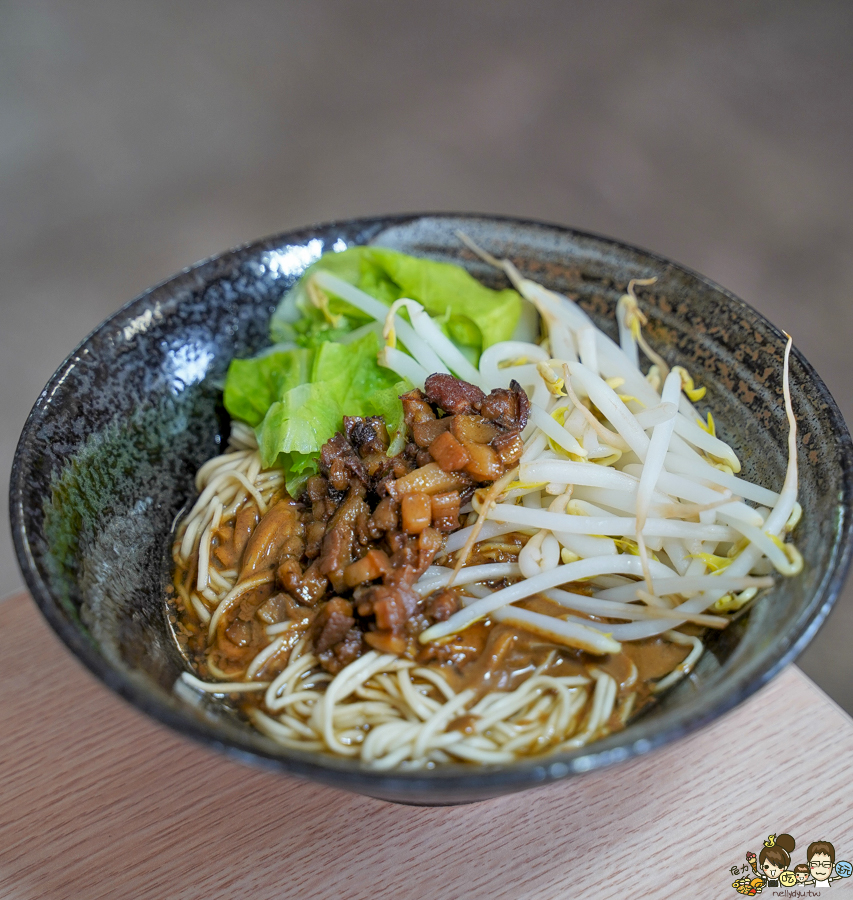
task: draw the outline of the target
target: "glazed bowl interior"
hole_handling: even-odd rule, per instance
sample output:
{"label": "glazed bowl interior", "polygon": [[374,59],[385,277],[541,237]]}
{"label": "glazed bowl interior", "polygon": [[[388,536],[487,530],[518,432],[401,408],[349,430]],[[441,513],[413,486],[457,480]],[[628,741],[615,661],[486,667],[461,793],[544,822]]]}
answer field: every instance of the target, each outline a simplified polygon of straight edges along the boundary
{"label": "glazed bowl interior", "polygon": [[186,665],[170,632],[164,598],[169,579],[169,549],[174,519],[193,497],[195,469],[223,448],[229,422],[219,397],[230,359],[250,355],[268,344],[267,323],[283,293],[322,252],[354,244],[373,243],[440,260],[460,262],[488,285],[506,286],[502,276],[467,251],[454,233],[460,228],[493,254],[510,258],[524,274],[576,299],[604,330],[615,337],[614,307],[630,278],[658,278],[642,295],[649,340],[670,364],[683,364],[708,391],[699,411],[713,413],[720,435],[739,452],[746,478],[778,490],[785,476],[788,428],[782,402],[783,334],[742,301],[700,276],[654,255],[607,239],[551,225],[480,216],[416,215],[335,223],[264,239],[196,265],[136,299],[98,328],[62,365],[37,402],[20,440],[12,475],[11,510],[17,554],[30,590],[47,619],[70,649],[107,685],[141,709],[183,733],[237,756],[331,785],[401,802],[436,804],[469,802],[533,786],[640,754],[699,727],[746,698],[802,650],[825,618],[838,592],[849,561],[853,456],[849,436],[837,407],[812,367],[795,349],[791,359],[791,386],[799,429],[800,495],[804,521],[796,537],[806,565],[800,577],[780,580],[744,617],[711,638],[696,671],[623,731],[580,750],[494,767],[453,766],[426,772],[379,773],[354,761],[287,750],[250,728],[232,705],[212,698],[195,705],[175,694],[173,684]]}

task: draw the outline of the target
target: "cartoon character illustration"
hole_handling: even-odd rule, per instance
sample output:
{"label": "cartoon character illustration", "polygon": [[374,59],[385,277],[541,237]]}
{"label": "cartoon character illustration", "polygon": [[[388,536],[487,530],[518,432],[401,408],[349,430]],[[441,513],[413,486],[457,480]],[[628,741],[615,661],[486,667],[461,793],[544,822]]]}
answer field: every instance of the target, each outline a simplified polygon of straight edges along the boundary
{"label": "cartoon character illustration", "polygon": [[[791,867],[791,854],[796,846],[796,841],[789,833],[768,835],[758,856],[749,850],[745,856],[748,865],[734,866],[729,870],[736,878],[732,885],[740,894],[752,896],[762,892],[763,888],[806,886],[819,888],[830,886],[831,882],[853,876],[853,864],[844,860],[835,861],[835,847],[830,842],[821,840],[812,842],[807,849],[807,862]],[[755,875],[749,875],[749,867]],[[737,878],[738,872],[743,877]]]}
{"label": "cartoon character illustration", "polygon": [[835,862],[835,869],[837,877],[846,878],[853,876],[853,865],[848,861],[842,861]]}
{"label": "cartoon character illustration", "polygon": [[778,887],[780,883],[780,875],[789,868],[791,859],[790,855],[796,845],[795,839],[791,835],[785,833],[777,835],[771,835],[765,843],[758,857],[759,877],[763,877],[766,887]]}
{"label": "cartoon character illustration", "polygon": [[808,864],[804,863],[801,863],[796,865],[793,871],[799,884],[803,884],[810,878],[810,872]]}
{"label": "cartoon character illustration", "polygon": [[835,851],[833,845],[826,841],[819,840],[811,843],[808,848],[807,853],[808,866],[813,880],[807,883],[819,888],[828,887],[832,881],[837,880],[838,876],[833,876],[832,873],[835,862]]}
{"label": "cartoon character illustration", "polygon": [[[763,878],[762,874],[759,870],[758,860],[755,853],[748,851],[746,854],[746,859],[756,876]],[[776,834],[771,834],[764,842],[764,848],[771,848],[775,846],[776,838]]]}
{"label": "cartoon character illustration", "polygon": [[754,896],[762,892],[764,884],[763,879],[757,876],[750,879],[748,876],[744,876],[734,882],[732,886],[742,895]]}

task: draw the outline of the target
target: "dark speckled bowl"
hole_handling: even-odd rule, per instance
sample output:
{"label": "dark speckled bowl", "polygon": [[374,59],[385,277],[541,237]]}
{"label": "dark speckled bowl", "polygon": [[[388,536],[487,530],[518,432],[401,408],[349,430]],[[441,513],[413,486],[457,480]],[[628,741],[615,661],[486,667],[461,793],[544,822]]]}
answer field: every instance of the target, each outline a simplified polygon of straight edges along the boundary
{"label": "dark speckled bowl", "polygon": [[229,706],[212,701],[199,710],[184,703],[171,690],[184,665],[167,627],[163,600],[170,530],[175,516],[192,496],[194,470],[220,449],[227,424],[219,402],[220,386],[231,358],[251,354],[267,344],[267,321],[283,293],[321,251],[350,244],[375,243],[442,260],[459,260],[486,283],[498,284],[501,277],[467,252],[453,234],[460,226],[490,252],[511,258],[522,272],[576,298],[612,335],[614,303],[629,279],[657,276],[655,287],[642,293],[651,340],[669,362],[686,365],[709,390],[701,408],[712,410],[723,437],[740,450],[746,476],[772,488],[781,485],[785,469],[787,428],[782,402],[783,334],[742,301],[704,278],[655,255],[607,239],[551,225],[481,216],[415,215],[334,223],[258,241],[194,266],[139,297],[99,327],[61,366],[37,401],[19,442],[11,482],[11,515],[17,554],[28,585],[46,618],[74,654],[113,690],[156,719],[233,756],[338,787],[397,801],[435,805],[473,801],[535,786],[642,754],[706,724],[750,695],[801,652],[828,614],[850,561],[853,455],[849,434],[833,399],[809,363],[794,350],[791,369],[794,406],[799,425],[800,498],[805,514],[797,539],[806,563],[802,576],[782,581],[733,627],[714,637],[694,676],[667,694],[658,706],[622,732],[575,752],[493,768],[458,766],[420,774],[374,772],[351,761],[289,751],[249,728]]}

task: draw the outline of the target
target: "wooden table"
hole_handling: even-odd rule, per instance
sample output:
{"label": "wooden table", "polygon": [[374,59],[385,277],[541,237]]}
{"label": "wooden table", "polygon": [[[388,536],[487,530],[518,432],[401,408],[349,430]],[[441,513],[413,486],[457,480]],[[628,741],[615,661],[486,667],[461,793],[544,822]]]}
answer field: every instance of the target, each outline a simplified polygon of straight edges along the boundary
{"label": "wooden table", "polygon": [[[790,668],[754,698],[707,729],[646,758],[534,791],[469,806],[437,809],[396,806],[242,766],[179,737],[136,712],[97,682],[63,649],[25,594],[0,602],[0,766],[0,895],[3,899],[200,898],[301,898],[495,898],[736,897],[729,868],[742,865],[747,849],[757,853],[768,834],[788,831],[799,841],[793,863],[799,862],[809,841],[825,839],[834,843],[839,859],[853,859],[853,808],[849,781],[853,759],[853,721],[796,668]],[[832,884],[834,894],[853,896],[853,878]]]}

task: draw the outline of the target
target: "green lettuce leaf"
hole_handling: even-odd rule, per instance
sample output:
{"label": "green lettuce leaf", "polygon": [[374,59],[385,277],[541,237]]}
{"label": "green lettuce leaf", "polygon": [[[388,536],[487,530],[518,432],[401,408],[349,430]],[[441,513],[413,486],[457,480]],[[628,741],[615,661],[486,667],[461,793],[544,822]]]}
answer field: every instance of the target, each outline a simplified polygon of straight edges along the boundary
{"label": "green lettuce leaf", "polygon": [[265,466],[272,465],[280,453],[296,452],[305,455],[309,455],[320,448],[335,433],[342,421],[341,407],[324,383],[307,383],[287,391],[282,398],[271,405],[258,430],[260,451]]}
{"label": "green lettuce leaf", "polygon": [[224,391],[224,403],[230,415],[234,418],[242,420],[253,426],[259,425],[272,404],[288,391],[309,380],[314,354],[311,350],[298,348],[282,351],[266,352],[251,359],[233,360],[229,366]]}
{"label": "green lettuce leaf", "polygon": [[[307,279],[318,269],[330,272],[355,285],[388,306],[403,296],[420,302],[462,350],[468,349],[475,363],[483,349],[512,336],[521,314],[521,298],[513,289],[493,290],[482,285],[460,266],[419,258],[381,247],[361,246],[338,252],[328,252],[308,268],[301,279],[282,301],[271,322],[271,334],[274,340],[292,340],[304,347],[316,346],[323,340],[340,340],[341,334],[364,325],[367,320],[363,313],[337,297],[329,297],[327,306],[321,310],[312,303],[306,287]],[[303,318],[294,320],[298,310]]]}
{"label": "green lettuce leaf", "polygon": [[412,384],[405,380],[400,380],[390,387],[374,391],[367,400],[365,405],[366,411],[363,415],[382,416],[385,422],[387,431],[392,439],[401,432],[404,426],[404,413],[402,404],[399,399],[400,395],[412,389]]}
{"label": "green lettuce leaf", "polygon": [[322,344],[316,352],[311,375],[311,381],[339,382],[341,393],[340,400],[343,405],[365,402],[371,392],[394,384],[399,377],[389,369],[379,366],[376,360],[381,347],[379,339],[374,332],[368,332],[359,339],[350,343],[327,342]]}
{"label": "green lettuce leaf", "polygon": [[366,257],[376,266],[380,267],[391,281],[399,287],[399,295],[418,300],[432,316],[446,316],[449,335],[455,341],[482,350],[493,344],[510,338],[518,322],[521,310],[521,300],[517,292],[511,289],[496,291],[484,286],[460,266],[422,259],[379,247],[364,248]]}
{"label": "green lettuce leaf", "polygon": [[381,345],[378,338],[372,330],[359,339],[348,344],[328,342],[321,345],[316,352],[309,382],[287,390],[271,405],[257,431],[263,464],[270,466],[283,454],[291,456],[283,461],[288,471],[298,474],[317,472],[316,460],[323,445],[341,428],[344,416],[384,415],[391,437],[402,427],[402,405],[397,397],[411,387],[389,370],[381,367],[375,362]]}
{"label": "green lettuce leaf", "polygon": [[340,300],[334,299],[327,310],[321,310],[312,303],[306,288],[307,277],[322,262],[322,268],[353,284],[359,284],[362,263],[358,247],[338,253],[328,252],[305,271],[299,281],[284,297],[271,318],[270,327],[271,340],[278,343],[291,342],[304,347],[313,347],[326,340],[339,340],[341,336],[369,321],[365,314]]}

